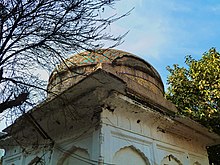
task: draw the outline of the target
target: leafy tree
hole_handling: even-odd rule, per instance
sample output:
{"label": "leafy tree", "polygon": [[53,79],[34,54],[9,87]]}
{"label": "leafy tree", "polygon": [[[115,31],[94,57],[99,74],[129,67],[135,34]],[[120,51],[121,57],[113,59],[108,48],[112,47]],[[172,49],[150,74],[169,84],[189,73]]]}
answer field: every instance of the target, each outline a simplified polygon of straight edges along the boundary
{"label": "leafy tree", "polygon": [[39,92],[45,91],[45,83],[37,73],[37,69],[45,69],[51,71],[54,67],[54,65],[66,58],[68,54],[84,50],[88,50],[103,47],[106,40],[113,46],[120,44],[124,36],[124,35],[115,37],[105,30],[114,22],[128,14],[129,12],[120,16],[114,15],[106,16],[105,11],[110,11],[115,2],[114,0],[29,0],[0,0],[0,113],[7,109],[11,109],[11,112],[18,113],[14,111],[19,109],[24,112],[27,106],[32,106],[44,96],[39,96]]}
{"label": "leafy tree", "polygon": [[[193,59],[191,56],[187,56],[185,62],[188,67],[181,67],[178,65],[173,65],[173,68],[167,66],[167,70],[171,73],[168,77],[168,89],[166,95],[167,99],[171,100],[177,107],[180,114],[186,115],[199,122],[207,127],[211,130],[216,132],[216,133],[220,134],[220,79],[220,55],[215,48],[211,48],[208,52],[204,53],[201,59],[197,60]],[[209,149],[211,161],[210,162],[218,164],[220,163],[219,152],[220,154],[220,146],[216,146]]]}

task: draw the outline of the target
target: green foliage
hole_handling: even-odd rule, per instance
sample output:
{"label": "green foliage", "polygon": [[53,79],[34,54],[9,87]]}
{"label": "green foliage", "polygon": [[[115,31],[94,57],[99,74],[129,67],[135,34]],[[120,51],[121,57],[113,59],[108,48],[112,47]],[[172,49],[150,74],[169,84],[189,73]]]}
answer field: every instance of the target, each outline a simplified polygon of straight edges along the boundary
{"label": "green foliage", "polygon": [[[216,133],[220,134],[220,72],[220,55],[215,48],[211,48],[208,52],[204,53],[201,59],[197,60],[194,59],[190,56],[186,56],[185,62],[188,67],[181,67],[175,63],[172,68],[168,66],[167,69],[170,73],[168,77],[168,89],[166,94],[166,98],[170,100],[178,107],[179,113],[188,116],[204,125]],[[216,162],[220,163],[220,158],[218,158],[212,155],[212,159],[216,158]]]}
{"label": "green foliage", "polygon": [[167,68],[170,73],[168,79],[168,83],[169,87],[166,95],[167,99],[171,100],[177,106],[181,113],[187,115],[191,117],[205,122],[209,119],[219,117],[220,111],[220,103],[219,98],[220,100],[220,55],[213,47],[208,53],[204,53],[200,60],[194,60],[191,56],[187,56],[185,62],[189,68],[180,67],[176,64],[172,67],[174,68],[168,67]]}

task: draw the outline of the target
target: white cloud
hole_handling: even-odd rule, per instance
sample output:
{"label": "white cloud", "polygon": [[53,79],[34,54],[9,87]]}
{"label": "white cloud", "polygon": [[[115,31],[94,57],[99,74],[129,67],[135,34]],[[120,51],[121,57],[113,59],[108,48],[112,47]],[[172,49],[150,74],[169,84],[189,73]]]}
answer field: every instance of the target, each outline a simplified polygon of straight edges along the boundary
{"label": "white cloud", "polygon": [[147,57],[151,57],[158,60],[163,50],[170,42],[170,35],[171,29],[169,21],[163,11],[158,11],[158,8],[154,10],[155,6],[151,8],[145,4],[141,0],[139,1],[129,0],[125,8],[130,8],[135,5],[135,9],[132,12],[128,17],[123,18],[123,20],[118,22],[111,27],[113,34],[123,31],[130,30],[129,34],[126,36],[124,44],[119,46],[118,48],[131,52],[135,54]]}

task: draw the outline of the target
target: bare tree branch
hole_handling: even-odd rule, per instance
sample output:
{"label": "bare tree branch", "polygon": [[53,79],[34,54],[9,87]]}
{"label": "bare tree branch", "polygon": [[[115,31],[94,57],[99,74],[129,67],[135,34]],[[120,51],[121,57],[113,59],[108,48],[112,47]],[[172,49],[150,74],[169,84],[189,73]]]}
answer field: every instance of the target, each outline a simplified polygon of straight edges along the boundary
{"label": "bare tree branch", "polygon": [[8,100],[10,101],[6,100],[5,102],[1,103],[0,104],[0,113],[1,113],[6,109],[15,107],[20,105],[25,101],[27,100],[29,93],[22,93],[20,94],[13,99],[14,100]]}
{"label": "bare tree branch", "polygon": [[115,0],[98,0],[94,1],[88,0],[34,0],[0,0],[0,113],[9,108],[13,111],[17,106],[21,106],[26,109],[30,108],[30,104],[34,105],[44,97],[46,89],[45,81],[37,73],[39,69],[46,69],[50,72],[54,67],[54,66],[65,59],[71,53],[78,52],[82,50],[90,50],[102,47],[106,41],[110,41],[113,44],[110,46],[115,46],[121,43],[124,36],[123,34],[115,37],[106,30],[113,23],[119,19],[128,15],[130,11],[118,17],[117,14],[107,15],[106,13],[110,10],[114,10],[111,6],[115,4]]}

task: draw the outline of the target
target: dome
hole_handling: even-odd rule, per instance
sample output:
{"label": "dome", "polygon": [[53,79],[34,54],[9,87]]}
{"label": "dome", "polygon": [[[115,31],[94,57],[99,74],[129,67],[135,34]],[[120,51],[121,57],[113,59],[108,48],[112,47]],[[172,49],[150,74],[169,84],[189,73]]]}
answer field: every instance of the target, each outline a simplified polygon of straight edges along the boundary
{"label": "dome", "polygon": [[58,94],[68,88],[72,86],[96,70],[101,67],[102,69],[115,75],[125,81],[131,80],[136,82],[140,85],[152,91],[156,94],[163,95],[164,93],[164,87],[160,76],[154,67],[147,62],[137,56],[127,52],[119,50],[113,49],[100,49],[92,51],[87,51],[77,54],[76,54],[69,58],[64,61],[64,62],[57,66],[50,76],[48,85],[48,89],[49,93],[54,93]]}

